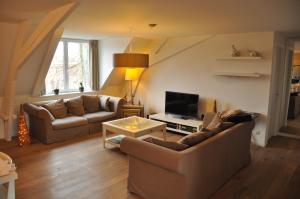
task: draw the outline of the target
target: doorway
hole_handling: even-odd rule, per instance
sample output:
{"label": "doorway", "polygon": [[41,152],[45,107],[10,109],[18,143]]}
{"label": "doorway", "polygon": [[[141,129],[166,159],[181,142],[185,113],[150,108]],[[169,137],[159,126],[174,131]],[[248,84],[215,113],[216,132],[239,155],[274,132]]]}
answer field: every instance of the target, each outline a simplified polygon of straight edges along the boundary
{"label": "doorway", "polygon": [[282,118],[281,121],[281,125],[279,129],[279,135],[296,138],[300,138],[300,40],[294,42],[293,48],[287,48],[286,63],[287,72],[286,75],[286,91],[283,95],[283,102],[280,114]]}

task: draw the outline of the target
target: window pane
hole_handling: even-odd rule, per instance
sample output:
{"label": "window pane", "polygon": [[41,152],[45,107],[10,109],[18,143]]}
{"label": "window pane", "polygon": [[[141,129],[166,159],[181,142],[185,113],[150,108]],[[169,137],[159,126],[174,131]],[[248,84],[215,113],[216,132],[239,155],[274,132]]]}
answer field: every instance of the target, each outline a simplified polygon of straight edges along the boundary
{"label": "window pane", "polygon": [[74,90],[78,91],[79,86],[81,81],[86,90],[90,90],[90,78],[89,55],[89,45],[88,43],[68,42],[68,82],[69,90]]}
{"label": "window pane", "polygon": [[50,66],[45,80],[46,92],[47,93],[52,93],[53,89],[59,88],[61,91],[64,90],[64,51],[63,42],[59,42],[57,48]]}

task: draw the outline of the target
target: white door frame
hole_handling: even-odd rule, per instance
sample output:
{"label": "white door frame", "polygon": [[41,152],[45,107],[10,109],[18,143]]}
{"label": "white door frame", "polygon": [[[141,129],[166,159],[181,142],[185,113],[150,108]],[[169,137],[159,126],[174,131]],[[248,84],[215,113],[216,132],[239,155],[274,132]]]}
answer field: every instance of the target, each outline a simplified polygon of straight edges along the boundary
{"label": "white door frame", "polygon": [[277,135],[279,127],[278,126],[278,121],[280,113],[279,112],[280,108],[279,110],[280,99],[282,95],[281,89],[280,88],[283,84],[283,78],[279,78],[283,71],[282,69],[284,57],[285,52],[285,48],[284,44],[280,43],[281,45],[277,44],[279,43],[274,42],[273,54],[272,65],[272,71],[270,87],[269,102],[268,118],[267,125],[267,131],[265,139],[267,144],[267,140],[271,137]]}
{"label": "white door frame", "polygon": [[290,95],[290,90],[292,74],[292,69],[293,53],[294,49],[289,42],[287,45],[285,56],[285,65],[284,63],[285,68],[283,86],[283,95],[280,97],[282,98],[281,100],[280,111],[278,123],[280,125],[279,128],[283,126],[287,125],[287,120],[288,110]]}
{"label": "white door frame", "polygon": [[[291,136],[288,134],[280,132],[280,127],[287,125],[287,118],[289,101],[290,95],[289,96],[291,78],[292,76],[292,58],[291,54],[294,50],[294,45],[295,41],[299,41],[299,39],[290,39],[283,42],[279,45],[274,44],[274,53],[272,69],[271,87],[270,91],[269,108],[269,113],[268,111],[269,116],[267,130],[266,141],[272,136],[281,135],[296,138],[300,138],[300,136]],[[276,52],[278,48],[282,48],[283,52],[283,59],[278,58],[278,52]],[[276,96],[277,100],[272,99]],[[283,75],[283,78],[278,78],[281,76]],[[284,43],[284,47],[282,45]]]}

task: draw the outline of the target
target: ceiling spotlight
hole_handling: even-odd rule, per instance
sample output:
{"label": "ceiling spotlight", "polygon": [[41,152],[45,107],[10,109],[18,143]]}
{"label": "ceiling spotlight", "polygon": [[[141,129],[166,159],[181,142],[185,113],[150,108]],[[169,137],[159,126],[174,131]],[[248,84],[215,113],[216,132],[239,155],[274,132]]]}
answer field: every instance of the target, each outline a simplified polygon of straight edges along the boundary
{"label": "ceiling spotlight", "polygon": [[151,23],[147,25],[152,28],[157,26],[158,25],[154,23]]}

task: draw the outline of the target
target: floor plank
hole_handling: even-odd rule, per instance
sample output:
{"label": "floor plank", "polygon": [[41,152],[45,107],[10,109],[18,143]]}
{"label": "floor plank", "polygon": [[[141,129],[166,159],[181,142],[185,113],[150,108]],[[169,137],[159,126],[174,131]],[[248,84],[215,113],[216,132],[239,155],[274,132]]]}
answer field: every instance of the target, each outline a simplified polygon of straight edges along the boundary
{"label": "floor plank", "polygon": [[[17,146],[15,141],[11,142],[0,141],[0,150],[9,154],[15,161],[19,178],[16,182],[16,199],[77,199],[86,198],[91,199],[112,198],[116,199],[121,198],[136,199],[140,197],[127,192],[127,182],[128,164],[126,155],[121,152],[117,148],[105,149],[102,147],[101,134],[96,134],[79,138],[68,141],[48,145],[44,145],[36,141],[32,145],[21,148]],[[252,161],[250,165],[240,171],[216,193],[212,197],[213,199],[234,198],[238,199],[243,198],[248,199],[271,198],[280,199],[285,198],[289,199],[300,198],[300,141],[288,138],[280,137],[273,137],[266,148],[251,146]],[[181,136],[168,133],[168,140],[179,140]],[[152,136],[161,137],[161,134],[154,133]]]}

